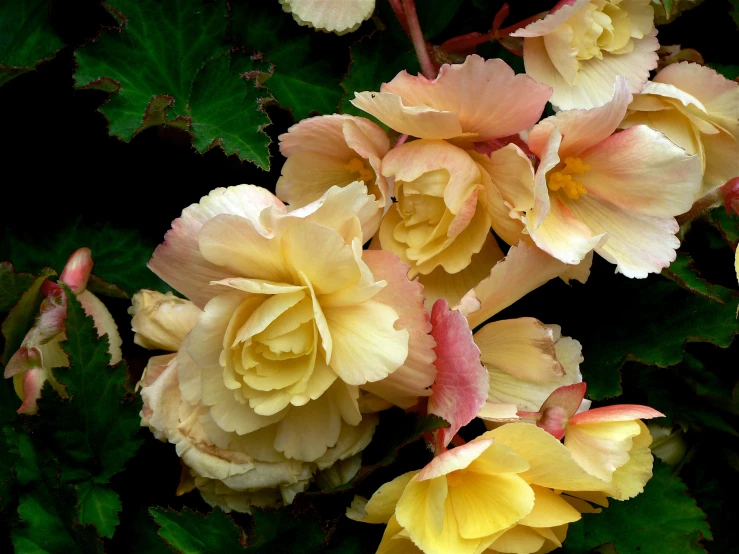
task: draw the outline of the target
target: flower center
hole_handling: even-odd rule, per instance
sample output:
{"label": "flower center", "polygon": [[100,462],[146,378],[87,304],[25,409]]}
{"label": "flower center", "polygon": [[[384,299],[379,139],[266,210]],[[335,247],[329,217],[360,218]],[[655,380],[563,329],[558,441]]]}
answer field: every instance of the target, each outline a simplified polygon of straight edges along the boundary
{"label": "flower center", "polygon": [[582,175],[590,170],[590,166],[584,163],[581,158],[575,157],[569,157],[564,160],[565,166],[558,171],[549,174],[547,185],[550,190],[555,192],[561,189],[567,198],[574,200],[588,193],[581,181],[575,181],[572,176],[575,175]]}
{"label": "flower center", "polygon": [[[593,58],[602,59],[604,51],[614,54],[629,53],[633,48],[632,36],[640,36],[639,32],[634,33],[632,28],[634,25],[627,10],[616,4],[620,2],[609,0],[592,0],[591,4],[579,12],[568,22],[574,31],[571,45],[577,52],[576,56],[578,60],[587,60]],[[635,29],[643,34],[650,30],[645,27],[645,29]]]}
{"label": "flower center", "polygon": [[353,158],[344,166],[350,173],[354,173],[358,174],[360,180],[368,183],[374,180],[375,176],[374,172],[368,167],[362,159],[358,158]]}

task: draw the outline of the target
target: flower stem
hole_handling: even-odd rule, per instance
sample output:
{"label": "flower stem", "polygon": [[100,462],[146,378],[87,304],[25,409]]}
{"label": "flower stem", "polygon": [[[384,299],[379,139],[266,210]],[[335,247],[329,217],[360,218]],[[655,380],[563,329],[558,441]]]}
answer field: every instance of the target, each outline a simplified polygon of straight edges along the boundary
{"label": "flower stem", "polygon": [[437,71],[430,58],[427,46],[421,30],[415,5],[414,0],[402,0],[402,6],[404,11],[412,42],[424,76],[429,79],[435,79],[437,75]]}
{"label": "flower stem", "polygon": [[407,19],[402,5],[401,0],[389,0],[390,5],[398,21],[406,35],[411,39],[410,28],[409,30]]}

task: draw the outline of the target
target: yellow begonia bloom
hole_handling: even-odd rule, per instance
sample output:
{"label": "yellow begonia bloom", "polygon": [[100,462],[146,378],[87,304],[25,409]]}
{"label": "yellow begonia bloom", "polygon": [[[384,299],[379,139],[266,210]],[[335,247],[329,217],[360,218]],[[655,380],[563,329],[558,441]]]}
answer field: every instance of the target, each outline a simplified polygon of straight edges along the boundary
{"label": "yellow begonia bloom", "polygon": [[376,211],[367,231],[368,236],[374,235],[383,214],[383,210],[390,201],[387,182],[381,172],[381,160],[390,148],[389,139],[382,129],[366,118],[334,114],[306,119],[289,128],[287,133],[280,135],[280,151],[287,158],[276,186],[276,195],[289,204],[290,209],[299,208],[319,199],[333,186],[345,186],[357,181],[362,181],[376,200]]}
{"label": "yellow begonia bloom", "polygon": [[551,102],[561,109],[590,108],[602,105],[610,99],[617,75],[627,79],[631,92],[638,93],[649,77],[649,72],[657,66],[658,57],[656,52],[659,47],[654,26],[654,12],[649,0],[562,0],[547,16],[510,35],[524,38],[524,61],[527,73],[538,81],[550,85],[553,90]]}
{"label": "yellow begonia bloom", "polygon": [[170,292],[164,294],[151,290],[141,290],[134,295],[129,313],[132,317],[132,329],[134,333],[134,343],[148,349],[158,349],[173,352],[177,350],[187,334],[194,326],[203,311],[189,301],[175,296]]}
{"label": "yellow begonia bloom", "polygon": [[371,17],[375,7],[375,0],[280,0],[283,10],[288,13],[292,13],[293,17],[298,24],[341,35],[358,29],[362,22]]}
{"label": "yellow begonia bloom", "polygon": [[702,163],[703,175],[702,185],[695,200],[711,192],[739,174],[739,83],[727,79],[712,69],[698,64],[684,62],[667,66],[635,96],[621,125],[626,128],[641,124],[660,131],[690,154],[699,154]]}
{"label": "yellow begonia bloom", "polygon": [[360,426],[359,387],[364,385],[375,395],[407,408],[426,394],[435,377],[434,356],[428,315],[424,310],[420,285],[406,279],[407,267],[389,252],[363,252],[364,228],[375,212],[374,201],[361,183],[354,183],[343,188],[333,187],[319,201],[288,213],[280,201],[264,189],[247,185],[217,190],[184,211],[153,256],[149,267],[204,311],[178,351],[177,361],[178,385],[185,402],[204,408],[219,431],[249,438],[259,436],[279,457],[320,464],[323,456],[340,442],[343,428]]}

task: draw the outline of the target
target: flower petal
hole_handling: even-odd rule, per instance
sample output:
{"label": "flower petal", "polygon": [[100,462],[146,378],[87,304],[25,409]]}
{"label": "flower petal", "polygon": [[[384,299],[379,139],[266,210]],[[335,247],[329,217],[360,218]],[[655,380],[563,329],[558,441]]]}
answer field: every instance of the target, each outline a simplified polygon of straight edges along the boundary
{"label": "flower petal", "polygon": [[436,431],[437,449],[442,449],[448,445],[459,429],[474,419],[478,411],[484,406],[489,387],[487,372],[480,362],[480,351],[473,341],[470,329],[463,315],[458,311],[449,309],[448,305],[444,299],[439,299],[434,305],[431,316],[431,320],[433,327],[431,333],[436,342],[436,361],[437,375],[428,404],[428,412],[439,416],[450,423],[450,427]]}
{"label": "flower petal", "polygon": [[520,318],[491,322],[475,333],[474,340],[480,350],[480,357],[483,363],[504,371],[518,378],[534,381],[553,381],[566,374],[556,357],[554,336],[551,329],[534,318]]}
{"label": "flower petal", "polygon": [[572,425],[613,421],[625,421],[637,419],[648,419],[662,417],[666,417],[662,413],[647,406],[624,404],[596,408],[576,415],[570,419],[569,424]]}
{"label": "flower petal", "polygon": [[407,485],[418,473],[418,471],[412,471],[399,476],[378,488],[367,503],[364,509],[366,513],[364,517],[361,521],[367,523],[388,523],[395,513],[396,506],[402,495]]}
{"label": "flower petal", "polygon": [[251,185],[241,185],[234,187],[215,189],[198,203],[183,210],[181,217],[173,221],[172,228],[165,236],[165,241],[155,251],[149,264],[149,268],[171,286],[202,308],[215,293],[209,286],[209,282],[231,276],[229,272],[206,261],[199,252],[198,235],[204,223],[219,214],[236,214],[256,223],[263,208],[272,207],[280,211],[285,211],[285,207],[280,200],[264,188]]}
{"label": "flower petal", "polygon": [[532,37],[541,37],[553,31],[561,25],[567,22],[568,19],[581,10],[590,3],[590,0],[574,0],[565,2],[559,2],[556,9],[552,9],[544,18],[533,22],[526,26],[513,32],[510,36],[515,37],[527,38]]}
{"label": "flower petal", "polygon": [[375,8],[375,0],[353,0],[349,2],[342,2],[338,4],[332,0],[280,0],[283,10],[292,14],[294,19],[300,24],[341,35],[357,29],[363,21],[370,18]]}

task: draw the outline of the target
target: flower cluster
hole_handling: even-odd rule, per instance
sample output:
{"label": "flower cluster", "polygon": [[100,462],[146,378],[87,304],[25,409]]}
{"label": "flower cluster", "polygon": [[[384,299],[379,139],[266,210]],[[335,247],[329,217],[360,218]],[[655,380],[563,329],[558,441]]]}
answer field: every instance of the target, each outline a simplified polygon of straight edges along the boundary
{"label": "flower cluster", "polygon": [[[148,266],[183,297],[144,290],[135,295],[131,312],[136,345],[164,352],[151,358],[139,384],[143,400],[142,421],[158,439],[174,444],[185,467],[179,493],[197,489],[207,502],[229,511],[288,503],[310,486],[334,487],[349,482],[360,468],[362,451],[371,442],[381,411],[394,407],[438,415],[450,424],[428,438],[435,455],[427,465],[382,485],[370,499],[356,497],[346,515],[359,521],[387,525],[379,552],[472,553],[544,553],[562,546],[570,522],[641,492],[652,474],[651,434],[642,420],[663,416],[647,406],[623,405],[591,408],[580,369],[581,343],[533,317],[498,319],[498,313],[552,279],[587,281],[594,251],[627,278],[644,278],[675,261],[679,227],[676,219],[739,174],[739,85],[698,64],[668,65],[649,82],[658,47],[651,0],[563,0],[547,15],[512,34],[523,39],[526,74],[517,74],[502,60],[469,55],[462,64],[442,66],[435,80],[402,72],[378,90],[357,93],[352,104],[390,129],[389,133],[369,118],[340,114],[303,119],[279,138],[285,162],[274,194],[251,184],[217,189],[181,212]],[[40,318],[5,371],[15,379],[26,412],[33,412],[42,380],[54,378],[46,368],[64,365],[57,343],[63,335],[64,296],[49,288]],[[336,32],[349,30],[371,15],[375,2],[356,2],[353,17],[320,1],[280,0],[298,21]],[[85,287],[90,252],[78,252],[61,278],[86,306],[97,306]],[[466,443],[457,432],[475,418],[483,419],[488,431]],[[99,329],[109,334],[112,358],[117,359],[117,334],[102,319]],[[548,101],[559,111],[540,120]]]}

